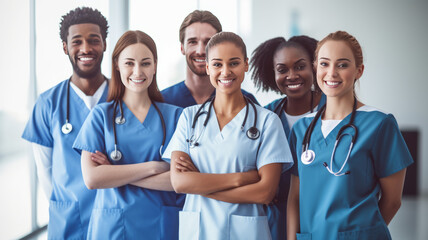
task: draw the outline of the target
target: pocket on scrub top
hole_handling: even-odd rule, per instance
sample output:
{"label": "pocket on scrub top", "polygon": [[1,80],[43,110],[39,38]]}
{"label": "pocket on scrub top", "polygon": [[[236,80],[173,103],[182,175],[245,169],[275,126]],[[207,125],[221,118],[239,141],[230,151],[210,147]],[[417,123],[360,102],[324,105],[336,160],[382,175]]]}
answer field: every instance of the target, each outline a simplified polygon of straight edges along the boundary
{"label": "pocket on scrub top", "polygon": [[296,236],[297,240],[311,240],[312,238],[311,233],[296,233]]}
{"label": "pocket on scrub top", "polygon": [[162,206],[161,209],[160,225],[160,229],[161,239],[163,240],[178,239],[179,223],[179,212],[182,209],[174,206]]}
{"label": "pocket on scrub top", "polygon": [[48,239],[84,239],[84,235],[80,218],[79,206],[77,202],[50,201],[49,210]]}
{"label": "pocket on scrub top", "polygon": [[368,240],[386,240],[391,239],[390,236],[389,232],[383,224],[378,224],[378,225],[357,230],[346,231],[340,232],[338,234],[338,239],[341,240],[357,240],[361,239]]}
{"label": "pocket on scrub top", "polygon": [[180,211],[179,214],[179,239],[188,240],[199,240],[200,222],[200,213],[198,212]]}
{"label": "pocket on scrub top", "polygon": [[239,240],[243,239],[248,240],[261,240],[259,239],[267,240],[271,240],[271,234],[269,228],[268,221],[266,216],[248,216],[230,215],[229,231],[230,235],[230,240]]}
{"label": "pocket on scrub top", "polygon": [[114,239],[116,240],[121,239],[125,239],[125,235],[123,215],[123,209],[93,209],[89,225],[88,234],[88,239]]}

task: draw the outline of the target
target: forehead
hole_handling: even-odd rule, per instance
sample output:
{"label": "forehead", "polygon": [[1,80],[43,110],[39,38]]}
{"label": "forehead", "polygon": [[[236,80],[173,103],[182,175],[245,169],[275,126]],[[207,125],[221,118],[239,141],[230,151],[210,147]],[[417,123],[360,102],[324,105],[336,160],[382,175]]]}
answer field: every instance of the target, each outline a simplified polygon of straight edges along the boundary
{"label": "forehead", "polygon": [[185,30],[185,39],[195,38],[206,39],[210,39],[213,35],[217,33],[217,32],[213,26],[207,23],[197,22],[195,22],[188,26]]}
{"label": "forehead", "polygon": [[131,58],[135,60],[139,60],[147,58],[149,58],[153,59],[153,55],[149,48],[144,44],[140,43],[136,43],[128,46],[122,50],[122,51],[119,55],[119,59],[124,59]]}
{"label": "forehead", "polygon": [[325,58],[330,58],[331,60],[343,58],[347,58],[351,60],[355,59],[354,58],[353,53],[351,49],[346,42],[342,41],[329,40],[324,43],[319,50],[318,57],[318,58],[327,57]]}
{"label": "forehead", "polygon": [[83,24],[79,24],[71,25],[68,30],[68,37],[66,38],[70,39],[78,37],[94,37],[98,36],[98,37],[102,38],[100,27],[96,24],[88,23],[81,23]]}
{"label": "forehead", "polygon": [[241,48],[235,44],[231,42],[223,42],[214,46],[209,49],[209,59],[213,59],[213,58],[217,59],[221,59],[225,60],[238,57],[238,58],[243,59],[244,55]]}
{"label": "forehead", "polygon": [[274,58],[274,62],[293,61],[293,62],[297,61],[301,59],[304,59],[309,61],[309,56],[306,51],[305,51],[300,47],[294,46],[290,46],[288,47],[284,47],[275,52]]}

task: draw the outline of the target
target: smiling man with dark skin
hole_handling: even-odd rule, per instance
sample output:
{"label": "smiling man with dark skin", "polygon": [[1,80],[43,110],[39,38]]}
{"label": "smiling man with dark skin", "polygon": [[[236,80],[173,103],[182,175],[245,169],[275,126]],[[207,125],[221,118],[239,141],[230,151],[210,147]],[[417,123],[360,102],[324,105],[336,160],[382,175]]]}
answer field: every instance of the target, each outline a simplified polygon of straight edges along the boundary
{"label": "smiling man with dark skin", "polygon": [[[186,57],[186,79],[166,89],[161,92],[164,98],[165,102],[171,104],[185,108],[186,107],[202,103],[215,94],[215,89],[211,84],[208,76],[206,72],[206,45],[213,35],[223,30],[220,22],[217,17],[208,11],[199,10],[195,10],[185,17],[180,27],[179,36],[181,44],[181,53]],[[252,94],[242,90],[243,94],[254,102],[258,104],[258,102]]]}
{"label": "smiling man with dark skin", "polygon": [[49,210],[48,239],[86,239],[88,225],[91,214],[96,192],[88,190],[84,184],[81,169],[80,154],[72,149],[72,145],[84,121],[92,108],[98,103],[105,102],[108,90],[108,82],[101,72],[101,64],[106,46],[106,41],[108,25],[105,17],[97,10],[90,8],[85,7],[74,9],[62,17],[60,25],[60,35],[63,45],[64,52],[68,57],[73,68],[73,73],[70,77],[40,95],[35,105],[22,137],[32,143],[39,181],[46,195],[50,201]]}

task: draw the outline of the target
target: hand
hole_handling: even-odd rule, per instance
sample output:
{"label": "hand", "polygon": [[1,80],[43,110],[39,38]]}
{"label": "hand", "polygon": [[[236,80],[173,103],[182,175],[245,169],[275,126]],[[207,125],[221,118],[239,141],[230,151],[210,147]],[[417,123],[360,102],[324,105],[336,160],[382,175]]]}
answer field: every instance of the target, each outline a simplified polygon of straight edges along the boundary
{"label": "hand", "polygon": [[106,155],[101,152],[97,151],[94,152],[96,153],[91,153],[91,160],[99,165],[111,165],[111,164],[108,159]]}
{"label": "hand", "polygon": [[176,166],[177,169],[181,172],[199,172],[199,171],[194,164],[190,158],[182,157],[179,158],[175,160]]}
{"label": "hand", "polygon": [[242,186],[250,184],[258,183],[256,182],[260,181],[260,177],[258,171],[256,170],[250,170],[252,171],[244,172],[242,174]]}

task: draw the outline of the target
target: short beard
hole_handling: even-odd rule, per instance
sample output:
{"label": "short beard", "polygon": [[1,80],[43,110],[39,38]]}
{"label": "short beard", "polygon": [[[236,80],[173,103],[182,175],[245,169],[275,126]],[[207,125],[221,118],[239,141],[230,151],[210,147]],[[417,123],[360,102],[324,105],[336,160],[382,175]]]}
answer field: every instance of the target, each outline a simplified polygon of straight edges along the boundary
{"label": "short beard", "polygon": [[72,65],[74,73],[81,78],[89,79],[94,77],[101,72],[101,62],[100,62],[96,64],[98,65],[88,72],[82,71],[78,66],[76,62],[77,62],[77,58],[76,61],[72,61],[71,57],[69,55],[69,59]]}
{"label": "short beard", "polygon": [[194,66],[192,60],[189,60],[188,58],[186,59],[187,65],[192,72],[196,75],[200,77],[204,77],[208,75],[207,74],[206,69],[204,69],[203,73],[202,73],[198,71],[197,70]]}

